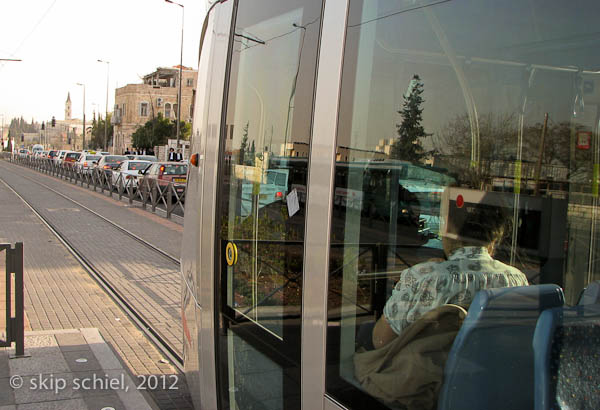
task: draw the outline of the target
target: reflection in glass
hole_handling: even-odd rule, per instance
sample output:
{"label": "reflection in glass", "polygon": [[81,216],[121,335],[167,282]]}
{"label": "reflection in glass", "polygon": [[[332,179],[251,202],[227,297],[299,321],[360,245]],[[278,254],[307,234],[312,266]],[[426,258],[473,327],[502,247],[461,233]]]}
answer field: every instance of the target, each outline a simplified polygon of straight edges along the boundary
{"label": "reflection in glass", "polygon": [[[372,348],[387,349],[421,324],[420,318],[439,307],[455,303],[468,310],[478,291],[508,287],[533,286],[557,284],[560,295],[554,302],[576,304],[583,289],[599,279],[597,218],[600,148],[598,143],[600,94],[600,37],[593,25],[600,8],[596,1],[582,1],[575,7],[564,1],[491,1],[413,2],[351,0],[346,38],[337,143],[330,258],[327,392],[351,408],[393,408],[407,406],[408,386],[396,389],[397,398],[384,395],[381,386],[358,378],[356,365],[359,355]],[[506,360],[495,371],[521,380],[521,387],[514,386],[515,408],[533,407],[533,369],[531,339],[539,311],[531,321],[520,315],[517,302],[508,302],[505,312],[492,314],[491,325],[504,327],[509,346],[524,353],[521,362]],[[482,209],[501,217],[502,229],[491,245],[482,239],[467,245],[463,238],[481,229],[474,223]],[[467,252],[471,247],[486,248],[486,261],[468,253],[461,263],[447,243],[458,238]],[[438,368],[440,377],[432,394],[436,399],[442,384],[443,360]],[[529,305],[541,309],[554,306],[541,299]],[[491,398],[494,386],[486,385],[478,387]],[[439,353],[447,356],[452,343],[439,346]],[[406,376],[406,367],[395,374],[398,379]],[[396,314],[404,318],[401,325],[393,321]],[[457,265],[455,274],[441,273]],[[512,326],[516,323],[526,329],[521,333]],[[448,287],[447,279],[456,280],[455,287]],[[486,370],[489,363],[476,363]]]}
{"label": "reflection in glass", "polygon": [[233,36],[227,104],[221,143],[221,166],[218,222],[220,247],[221,314],[220,351],[221,408],[268,409],[300,409],[300,343],[305,204],[306,186],[318,38],[320,27],[321,1],[286,0],[262,5],[258,2],[239,2]]}

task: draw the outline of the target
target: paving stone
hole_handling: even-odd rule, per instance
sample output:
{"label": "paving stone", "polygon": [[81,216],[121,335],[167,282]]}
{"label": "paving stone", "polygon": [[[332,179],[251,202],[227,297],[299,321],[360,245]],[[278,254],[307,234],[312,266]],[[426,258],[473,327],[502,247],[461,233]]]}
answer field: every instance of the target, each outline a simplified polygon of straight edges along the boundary
{"label": "paving stone", "polygon": [[[0,182],[0,237],[9,242],[25,241],[25,310],[32,330],[98,327],[107,342],[117,351],[134,375],[151,371],[160,374],[173,374],[173,368],[151,366],[163,357],[110,298],[104,292],[62,245],[21,202]],[[94,256],[94,263],[110,274],[114,280],[130,281],[122,287],[130,299],[149,308],[152,322],[162,324],[174,340],[181,342],[181,332],[179,326],[179,272],[167,266],[169,261],[163,258],[161,263],[151,262],[150,254],[156,259],[155,253],[144,246],[144,250],[122,252],[123,249],[129,249],[134,241],[130,239],[126,242],[99,247],[89,240],[89,231],[96,237],[114,238],[114,228],[103,227],[99,219],[88,215],[82,218],[87,212],[65,212],[64,209],[74,207],[73,203],[65,205],[55,194],[53,199],[38,186],[20,176],[33,177],[89,207],[158,245],[168,245],[170,254],[180,247],[181,231],[173,228],[170,222],[158,223],[107,198],[89,191],[16,165],[0,161],[0,178],[15,186],[26,199],[36,202],[36,206],[52,210],[45,213],[58,226],[70,227],[69,232],[71,243],[82,244],[86,253]],[[188,394],[181,391],[171,395],[173,400],[181,398],[187,405],[180,408],[192,408]],[[165,308],[156,308],[157,303],[164,303]],[[79,235],[77,229],[85,234]]]}
{"label": "paving stone", "polygon": [[84,410],[88,409],[86,403],[81,399],[69,399],[67,400],[60,400],[42,403],[44,404],[42,405],[39,403],[22,404],[18,406],[18,410]]}
{"label": "paving stone", "polygon": [[10,385],[10,380],[7,376],[7,378],[0,378],[0,406],[10,405],[15,404],[15,400],[13,388]]}

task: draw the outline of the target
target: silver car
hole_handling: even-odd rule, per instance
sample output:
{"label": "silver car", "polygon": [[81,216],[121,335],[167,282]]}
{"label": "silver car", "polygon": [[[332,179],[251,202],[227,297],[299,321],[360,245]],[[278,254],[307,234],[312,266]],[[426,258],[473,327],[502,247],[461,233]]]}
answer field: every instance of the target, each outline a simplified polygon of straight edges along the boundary
{"label": "silver car", "polygon": [[79,172],[86,174],[91,174],[92,170],[99,159],[100,160],[101,156],[96,154],[82,153],[74,165],[74,168]]}

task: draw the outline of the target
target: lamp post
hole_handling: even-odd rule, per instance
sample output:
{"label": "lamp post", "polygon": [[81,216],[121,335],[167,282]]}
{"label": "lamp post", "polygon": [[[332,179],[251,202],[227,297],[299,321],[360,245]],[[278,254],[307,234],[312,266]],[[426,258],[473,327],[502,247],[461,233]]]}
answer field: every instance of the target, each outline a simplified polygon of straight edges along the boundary
{"label": "lamp post", "polygon": [[183,50],[184,28],[184,7],[182,4],[175,2],[171,0],[165,0],[165,2],[177,5],[177,6],[181,7],[182,13],[181,38],[180,54],[179,77],[179,89],[178,96],[177,117],[176,132],[177,144],[177,148],[179,148],[180,136],[180,125],[181,119],[180,115],[181,111],[182,87],[182,60]]}
{"label": "lamp post", "polygon": [[86,149],[85,148],[85,142],[86,126],[85,107],[85,84],[79,83],[76,84],[83,87],[83,124],[82,143],[82,150]]}
{"label": "lamp post", "polygon": [[[106,91],[106,95],[105,116],[105,126],[104,149],[106,152],[107,148],[107,141],[108,143],[107,136],[107,127],[108,119],[107,121],[108,103],[109,79],[109,65],[110,63],[111,62],[99,59],[97,61],[102,63],[106,63],[107,67],[107,72]],[[113,155],[114,153],[114,137],[113,139]]]}

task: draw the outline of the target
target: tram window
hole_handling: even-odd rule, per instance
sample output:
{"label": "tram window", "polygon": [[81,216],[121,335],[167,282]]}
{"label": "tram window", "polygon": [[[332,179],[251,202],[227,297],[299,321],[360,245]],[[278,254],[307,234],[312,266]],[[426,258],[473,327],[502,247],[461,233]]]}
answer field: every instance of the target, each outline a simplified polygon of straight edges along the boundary
{"label": "tram window", "polygon": [[[217,224],[220,228],[218,233],[219,323],[217,338],[218,351],[219,409],[270,409],[291,410],[300,408],[301,306],[303,285],[305,206],[301,193],[306,193],[307,174],[322,0],[282,0],[277,2],[236,1],[236,14],[231,49],[226,111],[224,121],[230,133],[222,134]],[[293,152],[302,152],[303,156],[295,156]]]}
{"label": "tram window", "polygon": [[[350,0],[340,103],[330,248],[326,392],[348,408],[496,409],[534,407],[532,338],[540,312],[548,308],[577,303],[583,288],[599,280],[598,185],[600,102],[600,37],[593,27],[600,5],[591,0],[574,4],[560,0],[522,2],[518,1],[468,0],[446,2],[379,0]],[[481,340],[480,346],[497,346],[493,359],[469,345],[469,332],[461,323],[472,303],[487,303],[479,316],[469,311],[470,326],[476,328],[484,316],[486,328],[500,336]],[[451,384],[457,377],[469,382],[467,391]],[[503,310],[487,314],[497,296]],[[433,320],[441,324],[437,334],[428,327]],[[462,398],[450,397],[453,390],[465,393]],[[476,295],[489,291],[487,302]],[[463,372],[469,354],[471,370]],[[555,298],[542,297],[548,290]]]}

